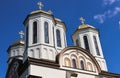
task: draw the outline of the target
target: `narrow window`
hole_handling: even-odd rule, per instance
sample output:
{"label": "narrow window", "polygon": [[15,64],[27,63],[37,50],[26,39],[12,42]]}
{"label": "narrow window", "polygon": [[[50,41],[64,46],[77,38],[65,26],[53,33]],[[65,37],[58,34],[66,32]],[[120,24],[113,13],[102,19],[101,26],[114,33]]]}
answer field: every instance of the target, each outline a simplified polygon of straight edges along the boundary
{"label": "narrow window", "polygon": [[83,39],[84,39],[85,49],[90,52],[88,40],[87,36],[84,36]]}
{"label": "narrow window", "polygon": [[28,29],[28,25],[26,28],[26,49],[28,46],[28,38],[29,40],[28,36],[28,31],[29,33]]}
{"label": "narrow window", "polygon": [[33,22],[33,43],[37,43],[37,22],[35,22],[37,21]]}
{"label": "narrow window", "polygon": [[57,29],[56,32],[57,42],[57,46],[60,47],[61,47],[61,41],[60,34],[60,30]]}
{"label": "narrow window", "polygon": [[73,68],[77,68],[76,64],[76,60],[74,59],[72,59],[72,64]]}
{"label": "narrow window", "polygon": [[82,71],[83,69],[84,71],[84,63],[81,59],[80,63]]}
{"label": "narrow window", "polygon": [[76,41],[76,46],[80,47],[78,38]]}
{"label": "narrow window", "polygon": [[45,39],[45,43],[49,43],[49,32],[48,23],[46,21],[44,24],[44,33]]}
{"label": "narrow window", "polygon": [[97,55],[101,56],[100,55],[100,54],[97,42],[96,36],[93,36],[94,42],[95,47]]}

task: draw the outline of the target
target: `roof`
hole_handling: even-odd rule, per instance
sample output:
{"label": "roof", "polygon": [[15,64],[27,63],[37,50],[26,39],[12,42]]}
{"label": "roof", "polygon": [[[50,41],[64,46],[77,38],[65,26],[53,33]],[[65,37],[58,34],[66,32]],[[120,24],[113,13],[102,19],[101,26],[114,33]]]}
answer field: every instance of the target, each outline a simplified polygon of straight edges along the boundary
{"label": "roof", "polygon": [[83,24],[79,26],[78,29],[83,29],[90,28],[97,29],[95,27],[87,24]]}
{"label": "roof", "polygon": [[32,14],[43,13],[50,15],[52,15],[52,13],[48,11],[49,12],[47,12],[43,10],[35,10],[37,11],[33,11],[29,14]]}
{"label": "roof", "polygon": [[8,50],[6,51],[9,51],[11,47],[14,47],[20,45],[24,45],[26,43],[22,40],[18,40],[18,41],[13,42],[13,44],[9,46]]}

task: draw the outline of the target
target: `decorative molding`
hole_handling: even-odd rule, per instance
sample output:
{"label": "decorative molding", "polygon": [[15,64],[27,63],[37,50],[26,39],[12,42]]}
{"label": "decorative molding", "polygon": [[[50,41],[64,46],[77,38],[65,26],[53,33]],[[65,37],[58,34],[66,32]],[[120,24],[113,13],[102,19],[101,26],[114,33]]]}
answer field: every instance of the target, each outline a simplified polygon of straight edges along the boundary
{"label": "decorative molding", "polygon": [[30,75],[26,78],[42,78],[42,77],[31,75]]}

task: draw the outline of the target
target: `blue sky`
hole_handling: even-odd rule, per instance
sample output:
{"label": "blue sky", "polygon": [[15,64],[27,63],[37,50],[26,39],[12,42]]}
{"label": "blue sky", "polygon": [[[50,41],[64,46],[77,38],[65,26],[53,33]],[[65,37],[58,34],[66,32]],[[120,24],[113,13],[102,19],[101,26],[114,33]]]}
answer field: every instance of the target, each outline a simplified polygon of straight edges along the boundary
{"label": "blue sky", "polygon": [[79,20],[80,17],[84,17],[86,21],[84,22],[87,24],[93,25],[94,27],[98,28],[100,32],[100,36],[102,47],[107,64],[108,68],[110,72],[119,73],[120,73],[120,0],[1,0],[0,3],[0,26],[1,24],[0,33],[0,57],[0,78],[4,78],[7,68],[7,58],[8,58],[7,54],[7,50],[10,44],[12,44],[14,41],[19,40],[19,34],[18,34],[20,30],[24,30],[24,27],[23,22],[26,17],[31,11],[38,10],[37,2],[39,2],[41,1],[44,5],[43,9],[47,11],[50,10],[52,11],[54,16],[61,19],[63,21],[64,21],[67,27],[67,42],[69,46],[73,45],[71,38],[72,33],[76,30],[75,29],[82,23]]}

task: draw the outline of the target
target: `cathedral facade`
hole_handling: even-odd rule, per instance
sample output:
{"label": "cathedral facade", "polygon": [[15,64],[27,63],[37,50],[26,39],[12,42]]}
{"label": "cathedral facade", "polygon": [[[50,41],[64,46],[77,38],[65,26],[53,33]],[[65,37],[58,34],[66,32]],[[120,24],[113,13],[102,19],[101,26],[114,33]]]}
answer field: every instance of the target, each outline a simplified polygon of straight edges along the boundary
{"label": "cathedral facade", "polygon": [[66,33],[66,26],[64,22],[58,18],[54,17],[54,16],[51,11],[46,11],[42,10],[42,3],[38,3],[40,10],[34,11],[29,14],[25,19],[24,21],[25,31],[25,40],[22,39],[22,38],[24,34],[23,32],[20,32],[21,36],[21,40],[16,41],[11,45],[9,46],[8,51],[9,58],[8,59],[8,69],[6,74],[6,78],[120,78],[118,74],[112,73],[108,71],[105,59],[103,54],[99,37],[99,31],[93,26],[84,23],[84,19],[82,18],[80,19],[82,23],[80,26],[78,26],[72,35],[72,39],[74,44],[74,46],[67,46]]}

